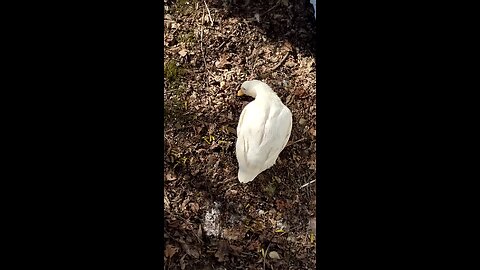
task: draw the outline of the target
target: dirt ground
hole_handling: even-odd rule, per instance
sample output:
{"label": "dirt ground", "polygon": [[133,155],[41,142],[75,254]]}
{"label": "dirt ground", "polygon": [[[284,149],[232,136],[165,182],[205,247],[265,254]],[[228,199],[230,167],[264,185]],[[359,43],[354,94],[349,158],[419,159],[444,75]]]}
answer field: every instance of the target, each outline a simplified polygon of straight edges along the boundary
{"label": "dirt ground", "polygon": [[[165,269],[316,269],[315,237],[316,209],[315,182],[304,186],[316,179],[316,106],[315,21],[312,8],[308,1],[278,0],[265,1],[215,0],[164,0],[165,11],[164,16],[164,104],[165,124],[164,153]],[[235,96],[241,83],[250,79],[259,79],[269,84],[294,115],[290,141],[273,167],[262,173],[252,183],[240,184],[237,178],[238,165],[235,155],[236,128],[241,111],[253,98]]]}

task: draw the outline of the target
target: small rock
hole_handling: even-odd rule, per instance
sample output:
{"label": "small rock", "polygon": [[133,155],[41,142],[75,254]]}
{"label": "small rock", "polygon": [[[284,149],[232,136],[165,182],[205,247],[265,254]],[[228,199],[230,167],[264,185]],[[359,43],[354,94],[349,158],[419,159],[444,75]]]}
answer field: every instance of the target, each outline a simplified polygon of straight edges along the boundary
{"label": "small rock", "polygon": [[275,251],[271,251],[270,253],[269,251],[269,257],[273,259],[280,259],[280,258],[279,254]]}
{"label": "small rock", "polygon": [[299,121],[299,124],[303,126],[304,125],[306,124],[306,120],[303,118],[302,117]]}
{"label": "small rock", "polygon": [[291,61],[287,61],[285,64],[285,66],[289,67],[290,68],[294,67],[295,65],[295,63]]}
{"label": "small rock", "polygon": [[233,196],[237,194],[239,192],[236,190],[227,190],[226,192],[226,196]]}

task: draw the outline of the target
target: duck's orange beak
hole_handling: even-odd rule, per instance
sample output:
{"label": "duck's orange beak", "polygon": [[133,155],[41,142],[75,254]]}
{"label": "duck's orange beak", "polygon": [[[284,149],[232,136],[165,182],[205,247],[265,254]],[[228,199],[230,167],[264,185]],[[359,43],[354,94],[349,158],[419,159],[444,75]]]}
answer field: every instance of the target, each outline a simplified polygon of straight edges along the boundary
{"label": "duck's orange beak", "polygon": [[242,96],[246,94],[244,93],[242,88],[238,91],[237,96]]}

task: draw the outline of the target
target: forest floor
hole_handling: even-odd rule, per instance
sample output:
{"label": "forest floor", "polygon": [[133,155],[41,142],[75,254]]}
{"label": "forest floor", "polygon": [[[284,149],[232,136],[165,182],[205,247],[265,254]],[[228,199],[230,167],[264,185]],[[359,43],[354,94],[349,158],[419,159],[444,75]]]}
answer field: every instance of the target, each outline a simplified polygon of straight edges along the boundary
{"label": "forest floor", "polygon": [[[316,269],[316,195],[315,188],[316,168],[316,68],[315,60],[316,34],[313,8],[308,1],[278,0],[265,1],[227,0],[164,0],[165,11],[164,16],[164,131],[164,205],[165,269]],[[236,129],[241,111],[253,98],[236,96],[241,83],[251,79],[259,79],[267,83],[293,113],[293,126],[289,144],[285,147],[275,165],[247,184],[240,184],[237,178],[238,165],[235,154]]]}

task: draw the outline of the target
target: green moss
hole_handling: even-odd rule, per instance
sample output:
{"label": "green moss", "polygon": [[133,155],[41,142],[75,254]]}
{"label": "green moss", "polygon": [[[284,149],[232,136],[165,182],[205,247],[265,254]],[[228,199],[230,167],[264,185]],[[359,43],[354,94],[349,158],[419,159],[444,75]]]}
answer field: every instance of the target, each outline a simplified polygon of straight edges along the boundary
{"label": "green moss", "polygon": [[275,193],[276,189],[275,183],[271,182],[269,184],[264,190],[267,194],[269,197],[273,197]]}
{"label": "green moss", "polygon": [[180,67],[182,66],[177,66],[177,65],[176,61],[172,60],[168,60],[164,65],[164,77],[171,83],[172,83],[176,82],[179,78],[181,76],[184,74],[184,70]]}
{"label": "green moss", "polygon": [[195,41],[195,36],[193,31],[191,31],[187,33],[181,35],[178,40],[179,42],[188,44],[196,42]]}
{"label": "green moss", "polygon": [[195,8],[195,3],[198,1],[196,0],[177,0],[174,6],[173,7],[175,13],[184,14],[186,14],[191,11]]}
{"label": "green moss", "polygon": [[175,77],[170,78],[170,82],[168,85],[168,89],[164,89],[169,92],[169,98],[164,100],[164,118],[166,122],[171,120],[175,122],[175,124],[185,124],[193,120],[191,115],[185,113],[188,111],[188,103],[185,96],[186,87],[184,82],[178,80],[178,74],[176,75],[171,75]]}

